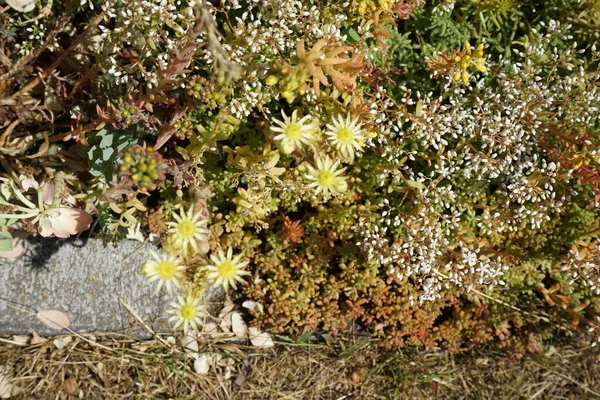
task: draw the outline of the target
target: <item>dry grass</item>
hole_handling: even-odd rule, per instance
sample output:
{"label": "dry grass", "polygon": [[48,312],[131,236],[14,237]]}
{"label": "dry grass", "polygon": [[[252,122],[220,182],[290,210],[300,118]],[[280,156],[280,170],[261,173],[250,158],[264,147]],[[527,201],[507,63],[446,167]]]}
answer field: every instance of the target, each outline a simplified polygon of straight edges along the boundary
{"label": "dry grass", "polygon": [[207,375],[195,374],[191,360],[176,345],[166,346],[158,341],[135,341],[108,335],[93,339],[76,337],[59,350],[52,341],[34,345],[13,345],[5,342],[0,345],[0,366],[8,366],[13,382],[23,388],[23,393],[13,398],[32,399],[170,399],[386,399],[583,399],[600,398],[599,352],[594,349],[568,344],[549,349],[545,354],[536,355],[513,364],[500,354],[468,352],[458,355],[435,351],[409,353],[405,351],[382,352],[373,341],[350,341],[334,346],[283,343],[271,349],[259,349],[230,344],[200,343],[200,352],[218,352],[230,365],[231,377],[227,377],[227,366],[212,368]]}

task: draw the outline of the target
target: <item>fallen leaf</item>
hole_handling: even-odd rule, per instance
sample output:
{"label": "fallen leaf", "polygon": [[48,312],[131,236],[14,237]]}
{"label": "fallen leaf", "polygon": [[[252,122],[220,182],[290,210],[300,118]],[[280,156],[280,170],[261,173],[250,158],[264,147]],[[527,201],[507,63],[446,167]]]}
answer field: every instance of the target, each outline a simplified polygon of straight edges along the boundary
{"label": "fallen leaf", "polygon": [[35,8],[36,4],[36,0],[6,0],[6,2],[9,6],[18,11],[23,13],[32,11]]}
{"label": "fallen leaf", "polygon": [[248,338],[248,329],[246,324],[243,319],[241,314],[237,312],[233,312],[231,315],[231,325],[232,331],[236,337],[241,338]]}
{"label": "fallen leaf", "polygon": [[14,397],[22,393],[25,390],[21,387],[13,384],[11,390],[11,395]]}
{"label": "fallen leaf", "polygon": [[59,350],[63,348],[69,343],[72,341],[72,337],[68,336],[64,336],[66,337],[61,337],[54,340],[53,339],[53,343],[58,350],[59,348]]}
{"label": "fallen leaf", "polygon": [[63,383],[63,389],[67,394],[72,395],[76,395],[79,389],[79,387],[78,383],[75,379],[74,377],[68,377]]}
{"label": "fallen leaf", "polygon": [[230,332],[223,332],[216,323],[211,321],[204,324],[201,334],[203,338],[207,338],[217,340],[233,337],[235,335]]}
{"label": "fallen leaf", "polygon": [[194,369],[196,373],[201,374],[207,374],[210,368],[209,362],[211,358],[211,356],[207,354],[203,354],[198,357],[194,363]]}
{"label": "fallen leaf", "polygon": [[102,362],[98,362],[93,368],[93,369],[96,373],[100,379],[104,384],[108,384],[108,382],[104,372],[105,368],[103,363]]}
{"label": "fallen leaf", "polygon": [[29,336],[23,335],[14,335],[12,339],[16,344],[21,345],[25,345],[27,344],[29,340]]}
{"label": "fallen leaf", "polygon": [[68,316],[64,313],[60,311],[56,310],[41,310],[36,315],[40,321],[50,328],[56,330],[60,330],[70,327],[70,322]]}
{"label": "fallen leaf", "polygon": [[243,307],[249,310],[260,313],[264,313],[264,309],[263,305],[257,302],[251,300],[247,300],[242,303],[242,307]]}
{"label": "fallen leaf", "polygon": [[49,340],[40,336],[34,331],[32,335],[31,345],[35,345],[46,342]]}
{"label": "fallen leaf", "polygon": [[274,343],[270,334],[268,333],[259,331],[256,327],[251,327],[248,329],[249,337],[251,342],[254,346],[263,348],[270,347],[274,346]]}
{"label": "fallen leaf", "polygon": [[216,323],[211,321],[204,324],[203,327],[202,333],[207,334],[210,336],[214,335],[214,334],[219,332],[219,328],[217,324]]}
{"label": "fallen leaf", "polygon": [[10,381],[9,375],[9,371],[8,367],[4,366],[0,366],[0,399],[7,399],[11,398],[12,394],[13,385]]}
{"label": "fallen leaf", "polygon": [[219,316],[220,318],[225,315],[229,313],[233,310],[235,306],[233,302],[228,298],[224,303],[223,307],[220,312]]}
{"label": "fallen leaf", "polygon": [[233,368],[231,367],[226,367],[225,370],[225,374],[223,375],[223,379],[228,380],[232,378],[233,374]]}
{"label": "fallen leaf", "polygon": [[199,347],[196,336],[189,332],[181,338],[180,343],[186,353],[193,359],[198,359],[198,351]]}
{"label": "fallen leaf", "polygon": [[166,339],[167,343],[171,344],[175,344],[176,342],[176,341],[175,337],[172,336],[168,336]]}
{"label": "fallen leaf", "polygon": [[233,313],[229,312],[225,314],[221,313],[219,316],[220,320],[219,326],[223,332],[230,332],[232,327],[231,316],[232,318],[232,314]]}

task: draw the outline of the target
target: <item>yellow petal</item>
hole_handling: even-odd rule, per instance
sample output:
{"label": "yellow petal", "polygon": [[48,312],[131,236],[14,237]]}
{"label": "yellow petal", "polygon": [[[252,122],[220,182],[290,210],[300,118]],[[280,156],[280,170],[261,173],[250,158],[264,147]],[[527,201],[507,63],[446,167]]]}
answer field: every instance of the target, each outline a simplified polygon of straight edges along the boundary
{"label": "yellow petal", "polygon": [[476,48],[474,52],[473,53],[473,57],[478,58],[483,56],[484,52],[484,47],[483,43],[480,43]]}

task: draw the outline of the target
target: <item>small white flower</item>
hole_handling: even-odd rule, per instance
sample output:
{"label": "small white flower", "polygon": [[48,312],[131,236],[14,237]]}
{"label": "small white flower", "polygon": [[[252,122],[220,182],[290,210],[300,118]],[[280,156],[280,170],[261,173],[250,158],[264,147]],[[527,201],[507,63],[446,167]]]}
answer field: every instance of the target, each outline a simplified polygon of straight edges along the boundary
{"label": "small white flower", "polygon": [[312,182],[307,186],[315,189],[315,194],[322,194],[326,198],[332,195],[343,193],[347,190],[347,183],[344,177],[340,176],[345,170],[345,168],[338,169],[339,161],[333,161],[330,157],[326,156],[322,158],[319,157],[315,159],[316,168],[312,166],[309,166],[309,171],[304,177]]}
{"label": "small white flower", "polygon": [[217,255],[211,255],[210,258],[214,263],[205,267],[208,270],[207,277],[215,286],[222,285],[225,290],[227,290],[230,284],[236,290],[236,281],[242,283],[244,275],[249,275],[250,273],[242,269],[249,264],[247,260],[242,261],[242,254],[238,254],[234,258],[232,248],[229,248],[226,255],[221,249]]}
{"label": "small white flower", "polygon": [[183,208],[179,215],[175,212],[171,215],[175,221],[166,223],[169,228],[168,233],[168,242],[177,250],[181,251],[183,255],[198,254],[199,250],[198,241],[207,241],[210,232],[206,227],[207,221],[203,218],[201,213],[194,214],[192,205],[186,214]]}
{"label": "small white flower", "polygon": [[345,158],[349,160],[353,160],[356,152],[361,151],[364,144],[365,137],[357,118],[352,119],[350,114],[348,114],[345,119],[340,115],[333,119],[332,124],[327,124],[327,128],[326,135],[335,149]]}
{"label": "small white flower", "polygon": [[282,111],[283,121],[275,119],[273,122],[279,126],[271,127],[272,131],[280,133],[273,138],[280,142],[281,148],[283,152],[289,154],[305,145],[311,145],[315,138],[315,133],[318,128],[310,119],[309,115],[305,116],[298,120],[297,117],[297,110],[294,110],[290,118]]}
{"label": "small white flower", "polygon": [[149,282],[158,281],[157,289],[159,292],[164,283],[168,293],[172,293],[173,286],[181,288],[180,282],[183,278],[183,272],[185,271],[186,267],[180,264],[179,258],[166,254],[160,255],[150,249],[150,253],[153,259],[145,262],[142,268],[143,272],[148,278]]}
{"label": "small white flower", "polygon": [[169,322],[175,322],[174,328],[183,327],[184,333],[187,333],[190,328],[195,331],[197,331],[199,326],[202,322],[202,317],[206,316],[206,311],[204,305],[201,304],[201,299],[189,294],[184,298],[178,295],[177,302],[171,303],[172,309],[167,311],[169,314],[173,314],[173,316],[169,318]]}

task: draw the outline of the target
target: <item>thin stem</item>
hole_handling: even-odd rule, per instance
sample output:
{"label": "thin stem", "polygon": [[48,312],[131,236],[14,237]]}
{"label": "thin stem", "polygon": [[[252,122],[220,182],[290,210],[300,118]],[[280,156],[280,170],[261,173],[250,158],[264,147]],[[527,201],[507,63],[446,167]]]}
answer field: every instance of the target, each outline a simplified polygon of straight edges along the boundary
{"label": "thin stem", "polygon": [[103,11],[87,26],[83,33],[76,37],[71,43],[69,47],[58,56],[56,60],[37,77],[25,85],[18,91],[10,96],[7,100],[16,99],[27,94],[43,80],[50,75],[58,66],[62,64],[64,60],[77,46],[83,42],[104,18],[106,15],[106,11]]}
{"label": "thin stem", "polygon": [[43,203],[42,190],[38,190],[37,194],[37,198],[38,202],[39,210],[42,210],[43,208]]}
{"label": "thin stem", "polygon": [[0,218],[7,219],[25,219],[37,216],[38,214],[39,216],[39,212],[36,211],[35,213],[23,214],[0,214]]}
{"label": "thin stem", "polygon": [[21,211],[24,213],[28,214],[34,212],[38,212],[40,211],[35,208],[33,209],[20,206],[12,204],[0,199],[0,205],[4,205],[12,208],[16,208],[16,210]]}
{"label": "thin stem", "polygon": [[26,205],[31,209],[37,209],[36,205],[34,204],[26,198],[24,197],[20,190],[16,186],[16,185],[13,180],[10,180],[10,184],[16,196]]}

